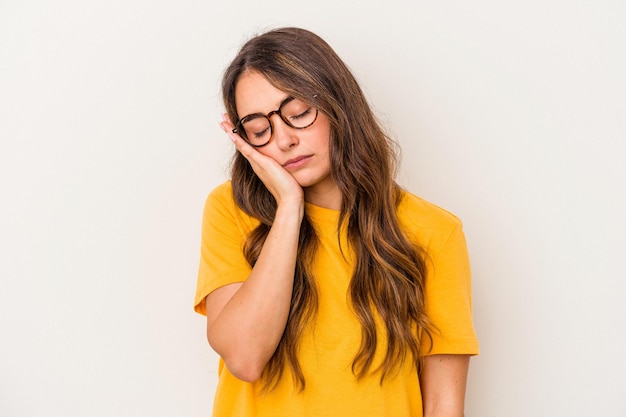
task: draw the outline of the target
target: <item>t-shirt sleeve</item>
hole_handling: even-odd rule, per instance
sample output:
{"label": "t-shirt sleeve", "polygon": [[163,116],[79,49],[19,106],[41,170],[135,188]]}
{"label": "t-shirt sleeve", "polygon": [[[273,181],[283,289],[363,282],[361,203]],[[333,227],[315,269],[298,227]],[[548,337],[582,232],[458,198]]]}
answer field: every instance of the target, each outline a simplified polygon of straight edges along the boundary
{"label": "t-shirt sleeve", "polygon": [[479,353],[479,347],[473,324],[472,313],[471,273],[466,243],[461,222],[458,223],[439,249],[430,254],[430,266],[426,280],[426,313],[435,327],[431,332],[433,348],[429,350],[431,340],[427,337],[423,338],[424,355],[439,354],[464,354],[475,355]]}
{"label": "t-shirt sleeve", "polygon": [[194,305],[194,310],[201,314],[206,315],[204,300],[209,293],[222,286],[232,283],[246,281],[251,269],[243,254],[242,249],[248,230],[242,214],[237,208],[232,200],[230,187],[221,186],[212,192],[207,198],[203,212],[200,261]]}

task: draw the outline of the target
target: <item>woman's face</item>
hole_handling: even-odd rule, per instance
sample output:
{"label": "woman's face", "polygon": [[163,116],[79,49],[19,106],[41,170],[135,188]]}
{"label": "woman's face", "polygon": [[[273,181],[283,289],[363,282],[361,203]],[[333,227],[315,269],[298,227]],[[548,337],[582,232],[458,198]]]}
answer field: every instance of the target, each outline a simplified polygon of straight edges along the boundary
{"label": "woman's face", "polygon": [[[331,176],[331,169],[329,153],[330,131],[330,124],[328,118],[320,111],[316,120],[312,125],[303,129],[296,129],[289,126],[277,114],[271,115],[272,135],[270,142],[264,146],[255,149],[259,152],[273,159],[280,164],[293,175],[297,182],[303,187],[306,201],[327,207],[337,205],[328,203],[329,199],[336,202],[339,195],[338,189]],[[263,75],[254,71],[247,71],[242,74],[237,83],[235,91],[235,97],[237,112],[241,117],[255,113],[267,114],[279,108],[281,104],[289,95],[273,86]]]}

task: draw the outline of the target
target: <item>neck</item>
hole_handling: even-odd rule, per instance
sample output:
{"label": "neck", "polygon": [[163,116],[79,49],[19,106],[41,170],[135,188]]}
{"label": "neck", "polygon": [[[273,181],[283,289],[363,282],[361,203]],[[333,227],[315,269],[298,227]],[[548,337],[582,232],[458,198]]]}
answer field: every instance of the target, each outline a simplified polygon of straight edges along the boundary
{"label": "neck", "polygon": [[304,189],[304,198],[306,202],[321,207],[336,210],[340,210],[341,208],[342,197],[338,187],[333,183],[331,186],[325,187],[308,187]]}

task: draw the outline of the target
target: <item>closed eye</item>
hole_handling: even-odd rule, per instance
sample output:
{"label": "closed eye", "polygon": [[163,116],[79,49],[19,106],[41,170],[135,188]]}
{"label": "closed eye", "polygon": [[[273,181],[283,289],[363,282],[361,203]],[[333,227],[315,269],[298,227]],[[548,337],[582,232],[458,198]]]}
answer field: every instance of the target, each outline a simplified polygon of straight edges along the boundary
{"label": "closed eye", "polygon": [[257,132],[254,132],[253,134],[255,138],[260,138],[267,134],[268,130],[269,132],[269,127],[267,128]]}
{"label": "closed eye", "polygon": [[292,121],[293,120],[297,120],[302,118],[306,116],[311,112],[311,108],[309,107],[303,112],[297,115],[291,116]]}

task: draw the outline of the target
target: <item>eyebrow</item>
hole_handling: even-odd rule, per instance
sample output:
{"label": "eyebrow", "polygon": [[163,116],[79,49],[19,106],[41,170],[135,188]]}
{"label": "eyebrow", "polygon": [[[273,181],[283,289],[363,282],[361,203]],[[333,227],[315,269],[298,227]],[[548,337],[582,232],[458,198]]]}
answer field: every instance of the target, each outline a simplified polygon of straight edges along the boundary
{"label": "eyebrow", "polygon": [[282,100],[279,104],[279,106],[274,110],[276,110],[280,109],[283,105],[292,100],[296,98],[292,96],[288,96]]}
{"label": "eyebrow", "polygon": [[288,96],[283,100],[281,102],[278,108],[280,108],[285,104],[290,101],[294,100],[296,98],[292,96]]}

